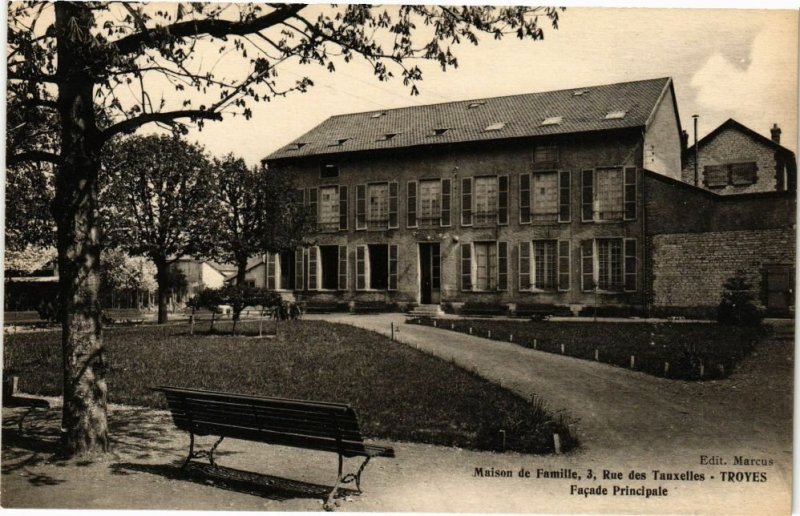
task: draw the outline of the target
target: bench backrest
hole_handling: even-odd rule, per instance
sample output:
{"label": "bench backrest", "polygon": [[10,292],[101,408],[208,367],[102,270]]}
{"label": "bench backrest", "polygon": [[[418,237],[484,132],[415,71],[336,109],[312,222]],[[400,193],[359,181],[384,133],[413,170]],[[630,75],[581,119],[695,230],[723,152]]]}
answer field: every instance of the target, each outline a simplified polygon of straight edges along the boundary
{"label": "bench backrest", "polygon": [[355,413],[349,405],[262,397],[169,387],[160,387],[155,389],[165,394],[176,426],[180,429],[198,435],[214,435],[316,450],[336,452],[347,457],[365,455],[364,443]]}

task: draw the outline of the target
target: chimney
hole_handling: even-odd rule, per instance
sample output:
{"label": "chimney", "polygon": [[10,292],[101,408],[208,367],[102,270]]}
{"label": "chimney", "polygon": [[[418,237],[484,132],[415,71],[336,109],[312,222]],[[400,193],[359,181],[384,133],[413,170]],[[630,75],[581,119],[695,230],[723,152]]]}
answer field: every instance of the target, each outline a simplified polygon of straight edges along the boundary
{"label": "chimney", "polygon": [[780,138],[781,132],[782,132],[777,123],[774,123],[773,126],[770,131],[771,133],[771,140],[777,144],[780,144]]}

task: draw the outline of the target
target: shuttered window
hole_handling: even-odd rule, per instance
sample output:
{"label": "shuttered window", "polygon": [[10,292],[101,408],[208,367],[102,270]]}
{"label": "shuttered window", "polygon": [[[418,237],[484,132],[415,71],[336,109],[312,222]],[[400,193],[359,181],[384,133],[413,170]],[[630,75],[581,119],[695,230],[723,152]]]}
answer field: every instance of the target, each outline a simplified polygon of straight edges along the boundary
{"label": "shuttered window", "polygon": [[389,244],[388,275],[388,290],[397,290],[398,286],[398,245],[394,244]]}
{"label": "shuttered window", "polygon": [[448,227],[451,225],[451,179],[442,179],[441,184],[441,226]]}
{"label": "shuttered window", "polygon": [[388,228],[399,228],[398,217],[398,182],[390,182],[388,189],[388,203],[389,207],[388,212]]}
{"label": "shuttered window", "polygon": [[314,223],[319,222],[318,199],[318,192],[317,188],[308,188],[306,197],[308,201],[309,209],[312,214],[313,219]]}
{"label": "shuttered window", "polygon": [[535,222],[552,222],[558,220],[559,206],[558,173],[554,171],[540,172],[532,174],[532,197],[531,206],[532,220]]}
{"label": "shuttered window", "polygon": [[413,228],[417,227],[417,181],[409,181],[407,184],[407,205],[406,209],[407,217],[407,222],[406,224],[408,228]]}
{"label": "shuttered window", "polygon": [[357,185],[356,198],[356,229],[361,230],[366,229],[367,223],[366,194],[366,185],[362,184]]}
{"label": "shuttered window", "polygon": [[624,287],[625,291],[637,291],[637,241],[634,239],[625,239],[624,243],[625,247],[624,253],[625,255],[625,260],[624,264],[625,270]]}
{"label": "shuttered window", "polygon": [[318,189],[315,197],[318,197],[318,215],[317,219],[318,229],[322,231],[335,231],[339,229],[340,223],[339,188],[336,186],[325,186]]}
{"label": "shuttered window", "polygon": [[593,256],[594,240],[583,240],[581,243],[581,289],[584,291],[594,291],[594,260]]}
{"label": "shuttered window", "polygon": [[367,277],[366,264],[367,246],[361,245],[356,247],[356,290],[367,290],[367,285],[366,279]]}
{"label": "shuttered window", "polygon": [[531,175],[528,173],[519,174],[519,206],[520,210],[519,217],[520,224],[526,224],[531,222],[531,193],[530,189]]}
{"label": "shuttered window", "polygon": [[571,205],[570,201],[571,195],[571,176],[570,171],[561,171],[559,174],[559,209],[558,222],[570,222],[571,218]]}
{"label": "shuttered window", "polygon": [[518,251],[519,291],[528,291],[532,289],[531,278],[531,242],[529,241],[519,242]]}
{"label": "shuttered window", "polygon": [[470,226],[473,222],[472,201],[473,197],[472,192],[472,177],[467,178],[462,178],[461,205],[461,225],[466,226]]}
{"label": "shuttered window", "polygon": [[498,265],[498,273],[497,286],[498,290],[503,291],[508,290],[508,242],[502,241],[497,243]]}
{"label": "shuttered window", "polygon": [[736,163],[730,164],[730,173],[731,183],[736,186],[741,186],[753,184],[757,181],[757,166],[755,162],[746,162],[744,163]]}
{"label": "shuttered window", "polygon": [[709,165],[704,167],[704,183],[706,187],[715,188],[724,187],[728,185],[728,168],[724,165]]}
{"label": "shuttered window", "polygon": [[267,261],[266,265],[267,271],[267,289],[272,290],[277,290],[276,281],[276,257],[275,253],[267,253],[266,256]]}
{"label": "shuttered window", "polygon": [[623,268],[624,266],[622,254],[622,240],[616,238],[612,239],[597,239],[597,282],[600,290],[616,292],[623,290]]}
{"label": "shuttered window", "polygon": [[636,219],[637,205],[637,177],[636,168],[628,167],[624,171],[624,220],[632,220]]}
{"label": "shuttered window", "polygon": [[348,186],[339,186],[339,230],[348,230]]}
{"label": "shuttered window", "polygon": [[568,291],[570,288],[570,249],[569,240],[558,240],[558,290],[563,291]]}
{"label": "shuttered window", "polygon": [[461,243],[461,254],[460,258],[461,268],[461,291],[472,291],[472,273],[471,250],[471,244],[467,243]]}
{"label": "shuttered window", "polygon": [[509,216],[509,180],[508,176],[498,176],[498,205],[497,224],[504,225],[508,224]]}
{"label": "shuttered window", "polygon": [[533,242],[533,251],[534,273],[533,288],[539,290],[555,290],[557,285],[557,269],[558,265],[557,254],[557,240],[537,240]]}
{"label": "shuttered window", "polygon": [[339,245],[338,248],[338,290],[343,291],[348,290],[348,282],[347,259],[347,245]]}

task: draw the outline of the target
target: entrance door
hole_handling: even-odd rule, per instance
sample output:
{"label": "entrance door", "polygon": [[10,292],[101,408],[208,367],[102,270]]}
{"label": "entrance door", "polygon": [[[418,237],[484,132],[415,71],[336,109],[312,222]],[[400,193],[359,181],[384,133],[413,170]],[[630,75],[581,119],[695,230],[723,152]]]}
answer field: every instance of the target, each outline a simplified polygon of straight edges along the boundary
{"label": "entrance door", "polygon": [[792,272],[793,272],[791,265],[767,265],[765,277],[766,289],[766,303],[769,314],[782,316],[789,315],[790,311],[790,307],[794,305],[793,291],[794,281]]}
{"label": "entrance door", "polygon": [[420,300],[422,304],[430,304],[434,302],[434,298],[440,287],[440,252],[439,243],[419,243],[420,263],[420,280],[421,298]]}

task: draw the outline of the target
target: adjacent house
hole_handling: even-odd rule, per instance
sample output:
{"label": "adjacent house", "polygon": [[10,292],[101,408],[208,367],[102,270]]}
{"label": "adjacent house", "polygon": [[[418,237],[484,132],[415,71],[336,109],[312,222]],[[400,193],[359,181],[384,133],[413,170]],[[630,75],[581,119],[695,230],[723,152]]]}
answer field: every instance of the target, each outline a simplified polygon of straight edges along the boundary
{"label": "adjacent house", "polygon": [[[711,132],[686,151],[686,158],[682,173],[682,181],[716,192],[722,195],[777,191],[796,191],[796,160],[793,152],[780,144],[781,129],[775,123],[770,130],[771,140],[731,118]],[[695,156],[697,156],[697,167],[695,167]]]}
{"label": "adjacent house", "polygon": [[179,300],[189,299],[198,291],[204,288],[219,288],[223,286],[227,276],[236,271],[235,267],[207,260],[203,260],[187,257],[176,260],[171,266],[171,270],[175,271],[179,271],[185,276],[187,285],[185,292],[180,293]]}
{"label": "adjacent house", "polygon": [[[311,237],[314,245],[268,255],[258,272],[265,284],[307,301],[382,301],[413,304],[484,302],[510,305],[545,304],[568,306],[575,312],[586,306],[619,306],[649,312],[660,308],[686,312],[718,303],[721,286],[714,283],[698,303],[676,296],[661,287],[668,270],[658,267],[659,260],[681,261],[680,247],[693,245],[684,235],[731,229],[723,224],[714,228],[701,218],[713,212],[720,220],[740,209],[721,207],[721,196],[682,182],[682,134],[672,79],[658,79],[334,116],[263,160],[268,167],[293,173],[300,198],[317,213],[317,231]],[[766,208],[776,226],[792,229],[794,211],[776,212],[780,204],[743,202],[751,209]],[[793,233],[790,241],[781,244],[793,262]],[[681,210],[686,198],[704,209]],[[762,270],[765,262],[754,259],[744,265]],[[664,218],[678,220],[677,225],[659,224]],[[678,254],[667,252],[677,238]]]}

